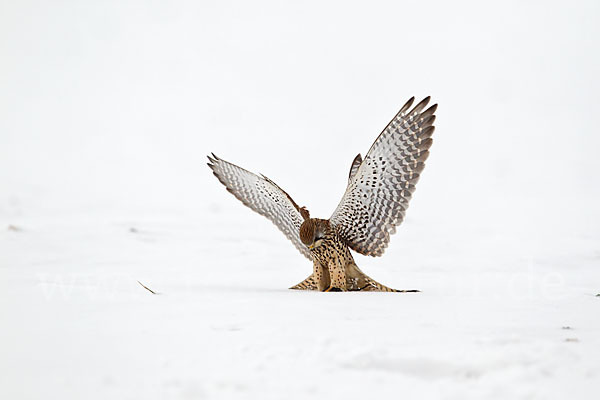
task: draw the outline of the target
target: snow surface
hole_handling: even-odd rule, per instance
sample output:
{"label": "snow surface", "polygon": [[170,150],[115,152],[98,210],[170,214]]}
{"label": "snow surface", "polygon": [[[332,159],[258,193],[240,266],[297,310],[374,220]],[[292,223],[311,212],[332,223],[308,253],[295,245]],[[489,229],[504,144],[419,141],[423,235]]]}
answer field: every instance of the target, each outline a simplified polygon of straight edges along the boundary
{"label": "snow surface", "polygon": [[[350,398],[387,396],[426,399],[574,399],[597,397],[600,386],[600,169],[597,107],[600,102],[599,2],[368,2],[262,2],[28,1],[0,3],[0,399],[17,399]],[[307,277],[312,267],[268,221],[248,210],[222,188],[205,164],[208,152],[270,177],[317,217],[329,217],[343,193],[351,161],[358,152],[365,153],[380,130],[411,95],[430,96],[440,104],[432,153],[406,218],[383,258],[355,257],[366,274],[391,287],[423,290],[417,294],[295,292],[285,289]]]}

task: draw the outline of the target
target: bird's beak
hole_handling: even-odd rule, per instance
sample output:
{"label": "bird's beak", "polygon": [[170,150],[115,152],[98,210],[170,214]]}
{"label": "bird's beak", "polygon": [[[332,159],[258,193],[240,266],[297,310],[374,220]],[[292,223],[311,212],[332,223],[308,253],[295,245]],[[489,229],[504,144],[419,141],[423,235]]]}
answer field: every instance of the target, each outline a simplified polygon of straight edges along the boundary
{"label": "bird's beak", "polygon": [[314,244],[310,244],[312,245],[308,245],[308,247],[311,251],[314,247]]}

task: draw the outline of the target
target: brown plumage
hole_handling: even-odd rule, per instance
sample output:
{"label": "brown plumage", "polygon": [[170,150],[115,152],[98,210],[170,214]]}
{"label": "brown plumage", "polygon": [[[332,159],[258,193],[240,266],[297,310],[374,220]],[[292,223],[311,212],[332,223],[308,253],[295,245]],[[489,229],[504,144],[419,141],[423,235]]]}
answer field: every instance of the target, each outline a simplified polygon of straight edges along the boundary
{"label": "brown plumage", "polygon": [[272,221],[293,243],[303,255],[313,261],[313,274],[291,289],[330,291],[387,291],[404,292],[416,290],[395,290],[378,283],[360,271],[351,254],[349,248],[365,255],[376,256],[382,255],[389,243],[390,237],[402,221],[429,152],[434,127],[436,104],[424,110],[429,101],[429,96],[411,109],[414,99],[410,99],[401,109],[378,137],[363,160],[360,154],[352,161],[347,189],[340,203],[329,220],[311,218],[306,207],[299,207],[289,195],[269,179],[252,173],[212,155],[209,165],[215,175],[227,189],[246,205]]}
{"label": "brown plumage", "polygon": [[331,226],[328,220],[318,219],[308,219],[300,226],[300,239],[311,250],[314,259],[313,266],[313,274],[301,283],[292,287],[292,289],[314,289],[322,291],[338,290],[347,291],[374,291],[403,292],[407,290],[395,290],[381,284],[364,274],[357,266],[347,246]]}

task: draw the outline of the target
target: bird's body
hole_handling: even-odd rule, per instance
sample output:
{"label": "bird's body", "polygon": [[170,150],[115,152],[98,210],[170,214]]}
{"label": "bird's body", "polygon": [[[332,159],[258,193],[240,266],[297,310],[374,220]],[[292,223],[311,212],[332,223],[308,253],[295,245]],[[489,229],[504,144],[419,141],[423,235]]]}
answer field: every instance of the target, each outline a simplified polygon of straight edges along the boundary
{"label": "bird's body", "polygon": [[259,176],[215,156],[209,157],[209,165],[215,175],[229,191],[247,206],[271,220],[294,244],[299,251],[313,262],[313,274],[290,289],[329,291],[365,291],[410,292],[417,290],[395,290],[381,284],[364,274],[355,263],[349,248],[366,255],[381,256],[388,244],[390,236],[402,221],[429,152],[437,104],[423,111],[430,98],[426,98],[409,111],[414,98],[407,102],[379,136],[363,160],[360,154],[352,161],[347,190],[330,220],[311,218],[307,209],[297,205],[289,195],[273,182],[264,176]]}
{"label": "bird's body", "polygon": [[300,227],[300,237],[303,242],[307,243],[313,257],[313,273],[305,280],[291,288],[296,289],[328,291],[381,291],[396,292],[400,290],[392,289],[377,282],[363,273],[357,266],[347,245],[330,224],[328,220],[308,218]]}

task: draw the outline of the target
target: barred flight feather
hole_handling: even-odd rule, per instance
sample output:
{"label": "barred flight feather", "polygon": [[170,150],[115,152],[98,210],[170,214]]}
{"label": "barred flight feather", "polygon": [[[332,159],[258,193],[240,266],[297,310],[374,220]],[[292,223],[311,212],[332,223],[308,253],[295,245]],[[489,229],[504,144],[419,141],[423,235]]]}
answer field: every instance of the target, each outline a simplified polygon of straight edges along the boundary
{"label": "barred flight feather", "polygon": [[272,221],[305,257],[312,261],[312,257],[308,248],[300,241],[299,230],[304,220],[309,218],[309,212],[303,207],[299,207],[289,195],[266,176],[259,176],[238,166],[221,159],[213,154],[208,157],[209,161],[208,166],[212,169],[213,173],[226,188],[231,193],[245,205]]}
{"label": "barred flight feather", "polygon": [[377,138],[358,167],[353,162],[349,181],[345,194],[330,219],[331,224],[349,247],[362,254],[373,256],[382,256],[389,243],[390,235],[396,232],[396,227],[403,221],[408,205],[424,167],[432,142],[431,137],[434,131],[436,104],[423,111],[429,102],[430,96],[424,99],[411,109],[414,100],[414,96],[402,108]]}

